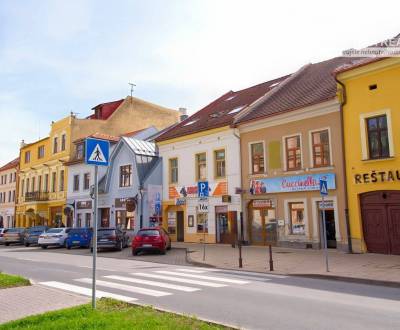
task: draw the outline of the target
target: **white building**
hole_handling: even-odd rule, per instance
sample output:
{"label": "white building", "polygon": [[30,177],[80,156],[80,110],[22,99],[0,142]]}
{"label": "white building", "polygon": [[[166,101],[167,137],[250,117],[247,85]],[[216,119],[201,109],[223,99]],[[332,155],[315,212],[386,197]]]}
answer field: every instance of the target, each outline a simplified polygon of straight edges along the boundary
{"label": "white building", "polygon": [[5,227],[3,228],[15,227],[15,214],[16,192],[16,188],[17,174],[19,167],[19,158],[17,158],[0,168],[0,228]]}

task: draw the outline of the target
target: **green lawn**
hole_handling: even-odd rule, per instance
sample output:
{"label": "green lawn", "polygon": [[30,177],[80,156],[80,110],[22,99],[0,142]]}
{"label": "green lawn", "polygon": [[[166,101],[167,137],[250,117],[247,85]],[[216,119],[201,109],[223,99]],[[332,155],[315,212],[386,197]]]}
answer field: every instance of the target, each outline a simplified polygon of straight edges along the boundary
{"label": "green lawn", "polygon": [[8,288],[12,287],[23,286],[31,285],[30,284],[29,280],[24,278],[20,276],[15,275],[11,275],[3,273],[0,272],[0,289]]}
{"label": "green lawn", "polygon": [[104,330],[113,329],[117,330],[124,329],[169,329],[180,330],[186,329],[190,330],[197,329],[229,329],[229,328],[215,325],[200,321],[190,317],[181,316],[174,314],[161,312],[149,307],[141,307],[110,299],[102,299],[98,300],[97,310],[92,310],[91,305],[87,304],[62,310],[29,317],[19,320],[0,325],[0,330],[19,329],[40,330],[57,329],[64,329],[68,330],[83,329],[81,330],[94,329]]}

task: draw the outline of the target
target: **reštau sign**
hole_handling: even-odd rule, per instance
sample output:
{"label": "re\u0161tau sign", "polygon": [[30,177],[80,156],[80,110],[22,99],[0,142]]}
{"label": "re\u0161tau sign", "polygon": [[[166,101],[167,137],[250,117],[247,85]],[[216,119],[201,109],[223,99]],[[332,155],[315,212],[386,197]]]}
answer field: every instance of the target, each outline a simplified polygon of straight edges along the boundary
{"label": "re\u0161tau sign", "polygon": [[335,173],[321,173],[319,174],[314,174],[295,176],[277,177],[273,178],[253,179],[250,182],[250,193],[254,195],[260,194],[273,193],[289,192],[310,191],[319,191],[320,187],[320,180],[322,179],[327,181],[327,185],[329,190],[336,189],[335,177]]}
{"label": "re\u0161tau sign", "polygon": [[382,182],[389,182],[400,181],[400,170],[387,170],[385,171],[373,171],[361,174],[355,174],[354,177],[355,184],[363,184]]}

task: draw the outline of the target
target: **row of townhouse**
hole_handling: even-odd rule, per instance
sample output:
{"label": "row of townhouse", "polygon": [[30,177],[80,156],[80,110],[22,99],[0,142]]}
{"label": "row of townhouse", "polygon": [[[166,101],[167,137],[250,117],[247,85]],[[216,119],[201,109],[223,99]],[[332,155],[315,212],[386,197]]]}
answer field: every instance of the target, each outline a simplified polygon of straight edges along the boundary
{"label": "row of townhouse", "polygon": [[[175,241],[192,242],[233,243],[240,237],[250,244],[267,245],[272,226],[277,226],[278,245],[305,248],[320,248],[322,244],[322,201],[319,191],[319,179],[328,180],[329,195],[325,200],[327,238],[329,247],[346,251],[400,254],[400,159],[397,151],[400,147],[399,111],[400,99],[396,89],[400,82],[400,58],[364,59],[338,57],[327,61],[307,65],[292,74],[236,92],[230,91],[155,139],[163,162],[163,225]],[[198,198],[198,182],[205,182],[209,184],[208,213],[201,211],[202,198]]]}
{"label": "row of townhouse", "polygon": [[6,164],[0,168],[0,228],[5,227],[13,227],[15,224],[15,208],[16,192],[17,184],[16,184],[18,172],[19,164],[19,159],[17,158]]}

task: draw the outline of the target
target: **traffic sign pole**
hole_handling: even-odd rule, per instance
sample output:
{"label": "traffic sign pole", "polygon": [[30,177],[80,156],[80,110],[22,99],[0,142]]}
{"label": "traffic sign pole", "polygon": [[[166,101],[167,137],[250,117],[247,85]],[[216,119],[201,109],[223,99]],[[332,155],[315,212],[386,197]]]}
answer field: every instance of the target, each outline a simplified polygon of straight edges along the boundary
{"label": "traffic sign pole", "polygon": [[326,223],[325,204],[325,198],[323,194],[322,199],[322,217],[323,225],[322,223],[324,246],[324,250],[326,266],[326,272],[329,272],[328,250],[327,245],[327,236]]}
{"label": "traffic sign pole", "polygon": [[97,240],[98,218],[98,206],[97,208],[98,202],[98,167],[96,164],[95,168],[94,181],[94,208],[93,237],[92,241],[93,257],[93,262],[92,289],[92,308],[96,310],[96,269],[97,247]]}

